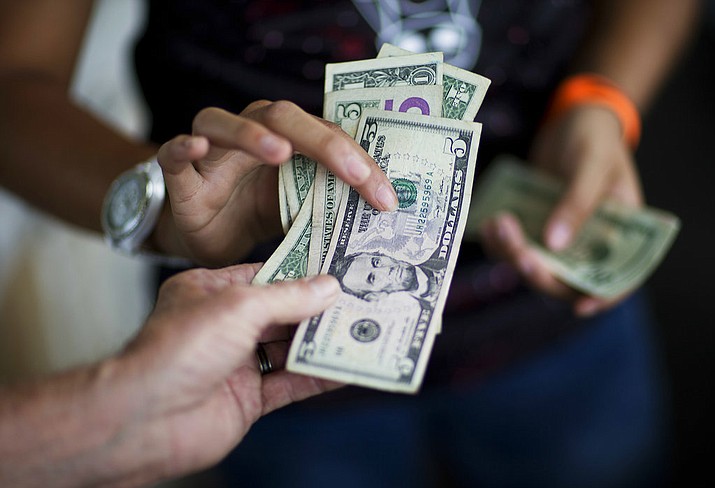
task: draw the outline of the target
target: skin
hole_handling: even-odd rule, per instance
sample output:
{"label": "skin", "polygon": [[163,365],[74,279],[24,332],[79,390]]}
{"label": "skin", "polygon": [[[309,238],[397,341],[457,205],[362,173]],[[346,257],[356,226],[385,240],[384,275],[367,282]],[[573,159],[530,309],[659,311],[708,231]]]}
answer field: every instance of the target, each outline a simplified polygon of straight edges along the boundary
{"label": "skin", "polygon": [[[335,388],[338,384],[283,371],[291,324],[320,312],[336,300],[340,288],[334,277],[320,276],[262,287],[249,285],[260,265],[241,265],[218,270],[194,269],[171,278],[161,287],[156,307],[139,334],[123,352],[100,363],[66,372],[35,383],[0,389],[0,485],[17,487],[110,486],[138,486],[174,477],[214,465],[234,447],[258,418],[284,405]],[[254,352],[258,341],[270,341],[264,348],[278,371],[261,377]]]}
{"label": "skin", "polygon": [[92,5],[90,0],[31,0],[27,2],[0,0],[0,184],[30,203],[73,224],[98,231],[101,203],[110,184],[121,172],[156,154],[164,172],[169,202],[149,243],[156,251],[186,257],[202,265],[219,266],[237,262],[257,242],[280,235],[277,195],[277,166],[287,160],[297,150],[317,160],[355,188],[378,210],[395,210],[398,202],[388,179],[358,144],[335,125],[308,114],[289,101],[257,101],[237,115],[215,108],[203,109],[194,119],[191,134],[179,135],[161,148],[123,137],[78,107],[67,97],[72,73]]}
{"label": "skin", "polygon": [[[543,242],[554,251],[566,248],[582,225],[604,198],[613,198],[628,205],[641,206],[644,202],[633,150],[623,140],[623,130],[617,117],[609,109],[599,105],[586,104],[577,106],[542,127],[535,136],[529,160],[537,167],[563,179],[567,185],[567,190],[549,218],[543,230]],[[641,0],[619,1],[594,1],[595,18],[589,35],[572,67],[574,73],[584,72],[597,73],[610,79],[626,93],[642,113],[647,109],[692,33],[700,3],[696,0],[673,1],[667,0]],[[580,316],[588,316],[604,311],[625,299],[630,293],[608,300],[581,294],[555,278],[531,246],[527,244],[519,222],[513,215],[504,214],[492,219],[482,230],[485,247],[492,255],[513,264],[534,288],[546,294],[572,302],[574,313]]]}
{"label": "skin", "polygon": [[[212,465],[231,449],[260,415],[336,385],[280,372],[262,378],[257,374],[256,341],[274,341],[266,347],[274,365],[282,367],[290,333],[265,332],[269,326],[296,322],[325,309],[337,293],[337,283],[331,277],[267,287],[248,287],[257,267],[251,266],[212,271],[192,271],[166,283],[156,308],[139,337],[124,353],[98,364],[28,385],[0,390],[0,486],[139,485]],[[68,96],[73,69],[92,7],[90,0],[30,0],[23,2],[0,0],[0,184],[30,203],[74,225],[98,231],[101,204],[110,184],[120,173],[157,153],[164,173],[169,199],[149,245],[159,252],[191,258],[196,263],[214,267],[236,262],[257,242],[280,234],[277,195],[277,167],[297,150],[317,160],[354,187],[377,209],[392,210],[398,205],[389,180],[357,144],[334,125],[310,115],[288,101],[257,101],[236,115],[213,107],[196,114],[190,134],[179,135],[159,147],[124,137],[75,105]]]}
{"label": "skin", "polygon": [[[282,372],[259,377],[254,352],[257,341],[283,340],[289,335],[269,328],[303,319],[329,306],[339,288],[330,276],[256,288],[247,285],[257,268],[244,266],[222,270],[195,270],[168,281],[144,330],[126,351],[101,363],[0,392],[0,486],[139,485],[211,465],[239,441],[254,420],[271,410],[335,385]],[[384,175],[351,138],[288,102],[258,101],[236,115],[211,107],[196,115],[191,133],[178,136],[161,147],[127,139],[72,103],[67,96],[73,69],[92,5],[91,0],[0,0],[0,184],[30,203],[74,225],[98,231],[101,202],[112,180],[120,173],[158,152],[172,206],[167,206],[150,244],[159,251],[182,256],[213,267],[238,260],[256,242],[279,232],[276,198],[276,169],[295,149],[313,157],[360,191],[373,207],[387,211],[396,207],[395,195]],[[625,147],[618,119],[604,108],[584,104],[545,125],[535,137],[532,163],[566,179],[570,187],[544,229],[544,241],[555,250],[564,247],[603,196],[613,196],[638,206],[643,200],[631,148]],[[645,110],[687,39],[697,13],[697,0],[606,0],[594,2],[597,13],[592,31],[572,69],[602,74],[621,86],[641,110]],[[581,295],[554,279],[525,243],[518,222],[505,214],[485,227],[485,244],[493,253],[516,265],[536,290],[573,301],[575,313],[588,316],[616,304]],[[268,348],[272,361],[280,366],[286,345],[277,341]]]}
{"label": "skin", "polygon": [[164,172],[171,207],[160,224],[154,240],[157,248],[210,265],[221,265],[241,257],[258,242],[280,234],[276,167],[287,160],[295,150],[323,163],[341,177],[353,182],[358,190],[370,195],[380,209],[391,210],[397,207],[394,191],[386,177],[356,142],[334,125],[305,113],[293,103],[285,101],[274,102],[257,101],[237,115],[215,108],[204,109],[194,119],[192,135],[180,135],[165,144],[158,152],[158,158]]}

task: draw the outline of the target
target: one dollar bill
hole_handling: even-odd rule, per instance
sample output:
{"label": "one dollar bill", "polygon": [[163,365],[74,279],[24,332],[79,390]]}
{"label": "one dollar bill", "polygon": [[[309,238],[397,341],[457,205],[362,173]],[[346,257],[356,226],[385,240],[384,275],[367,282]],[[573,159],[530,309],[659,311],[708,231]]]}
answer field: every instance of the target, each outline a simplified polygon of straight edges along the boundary
{"label": "one dollar bill", "polygon": [[562,183],[541,173],[528,169],[524,163],[512,157],[503,157],[495,161],[476,188],[468,225],[470,237],[477,237],[478,230],[486,219],[502,212],[511,213],[519,219],[526,236],[554,274],[569,285],[587,294],[607,298],[619,296],[635,288],[645,281],[665,256],[680,228],[680,220],[675,216],[662,210],[646,207],[637,208],[624,206],[612,201],[605,201],[587,221],[567,249],[557,252],[549,251],[541,242],[544,225],[564,189]]}

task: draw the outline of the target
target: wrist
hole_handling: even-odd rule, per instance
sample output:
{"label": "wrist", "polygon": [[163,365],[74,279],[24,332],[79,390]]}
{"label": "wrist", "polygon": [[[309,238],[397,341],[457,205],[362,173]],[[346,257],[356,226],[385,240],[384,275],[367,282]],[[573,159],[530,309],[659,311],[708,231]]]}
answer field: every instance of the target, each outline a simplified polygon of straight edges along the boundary
{"label": "wrist", "polygon": [[104,440],[96,450],[97,456],[93,464],[99,470],[95,474],[96,479],[103,483],[125,485],[143,485],[167,477],[167,455],[162,432],[153,426],[153,420],[146,402],[145,373],[137,362],[128,353],[105,360],[97,366],[93,388],[97,402],[91,408],[90,414],[96,417],[93,423],[105,429]]}
{"label": "wrist", "polygon": [[157,444],[151,441],[150,431],[145,431],[140,396],[141,375],[127,367],[122,359],[112,358],[92,366],[80,368],[56,375],[40,382],[0,392],[0,486],[86,486],[142,483],[155,479],[164,473],[165,461],[160,450],[152,448]]}
{"label": "wrist", "polygon": [[139,164],[118,176],[111,185],[104,199],[101,217],[102,227],[105,233],[105,240],[115,249],[126,254],[141,256],[153,263],[179,267],[190,266],[191,262],[180,256],[185,256],[179,240],[168,199],[162,170],[155,156],[144,163]]}
{"label": "wrist", "polygon": [[587,73],[582,73],[571,76],[563,80],[555,90],[544,118],[544,123],[549,123],[575,108],[589,105],[601,107],[611,112],[617,119],[621,127],[623,139],[631,149],[635,149],[639,143],[641,128],[641,120],[636,106],[625,93],[612,82],[603,76]]}

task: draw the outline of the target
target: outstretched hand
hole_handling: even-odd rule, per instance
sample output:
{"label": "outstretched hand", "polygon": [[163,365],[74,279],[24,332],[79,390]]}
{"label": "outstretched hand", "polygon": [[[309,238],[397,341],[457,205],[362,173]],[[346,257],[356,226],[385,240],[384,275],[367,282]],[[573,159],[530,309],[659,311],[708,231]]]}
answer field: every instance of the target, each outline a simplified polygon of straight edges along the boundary
{"label": "outstretched hand", "polygon": [[[178,274],[161,287],[156,307],[141,332],[118,359],[119,368],[130,387],[130,398],[137,399],[133,415],[135,433],[155,456],[160,456],[165,476],[175,476],[216,463],[236,445],[259,417],[277,408],[338,386],[336,383],[290,373],[284,370],[291,332],[289,325],[318,313],[330,305],[339,294],[339,286],[334,278],[324,275],[265,286],[248,286],[260,265],[241,265],[217,270],[197,269]],[[276,371],[262,376],[259,371],[255,348],[259,342],[265,342],[265,349]]]}
{"label": "outstretched hand", "polygon": [[246,254],[256,243],[279,235],[280,231],[277,191],[277,166],[287,161],[296,150],[324,165],[347,183],[356,188],[370,204],[381,210],[393,210],[398,203],[388,179],[359,145],[335,125],[306,113],[294,104],[286,101],[253,103],[238,115],[216,108],[203,109],[194,119],[192,135],[181,135],[164,144],[159,151],[158,160],[164,173],[171,209],[165,211],[155,234],[155,245],[166,253],[187,257],[202,265],[219,266],[235,262]]}
{"label": "outstretched hand", "polygon": [[[543,242],[551,250],[558,251],[567,247],[585,222],[606,197],[631,206],[641,206],[643,201],[639,179],[631,151],[623,140],[622,129],[616,116],[607,109],[594,105],[582,105],[571,110],[543,127],[535,139],[529,159],[536,167],[560,178],[567,183],[566,191],[552,212],[543,230]],[[484,227],[484,242],[489,252],[514,264],[533,287],[552,296],[573,301],[575,314],[586,316],[605,310],[624,299],[626,295],[608,300],[582,294],[557,279],[548,269],[533,248],[528,245],[520,224],[514,216],[504,214],[493,219]]]}

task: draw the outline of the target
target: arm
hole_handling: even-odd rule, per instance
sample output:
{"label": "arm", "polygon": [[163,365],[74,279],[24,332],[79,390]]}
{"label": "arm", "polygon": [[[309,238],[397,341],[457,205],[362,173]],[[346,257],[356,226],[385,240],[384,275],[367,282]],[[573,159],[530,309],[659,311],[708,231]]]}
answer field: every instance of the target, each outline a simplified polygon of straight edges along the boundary
{"label": "arm", "polygon": [[[188,257],[202,264],[221,265],[239,260],[256,242],[278,235],[276,169],[296,149],[326,165],[345,181],[359,190],[374,207],[385,210],[396,208],[396,198],[387,178],[352,138],[287,102],[256,102],[238,115],[211,108],[196,115],[192,134],[179,137],[158,155],[165,177],[170,202],[150,242],[162,252]],[[156,146],[126,139],[74,105],[68,97],[68,89],[76,57],[91,10],[92,0],[32,0],[25,2],[0,0],[0,184],[29,202],[74,224],[98,231],[101,202],[111,182],[119,173],[158,152]]]}
{"label": "arm", "polygon": [[[600,105],[580,104],[543,125],[535,137],[530,157],[532,164],[564,179],[567,183],[567,190],[544,228],[543,241],[553,250],[563,249],[569,244],[583,223],[605,197],[613,198],[631,206],[642,206],[643,198],[632,149],[625,143],[619,119],[610,109]],[[596,73],[611,80],[634,102],[641,112],[647,109],[685,46],[693,30],[699,5],[698,0],[673,1],[669,0],[594,1],[594,14],[588,36],[572,66],[572,73]],[[507,215],[494,220],[485,229],[485,244],[495,253],[514,263],[534,287],[552,295],[574,301],[574,311],[581,315],[590,315],[611,306],[624,298],[608,301],[579,294],[552,276],[539,258],[526,243],[517,220]]]}
{"label": "arm", "polygon": [[216,463],[237,444],[260,415],[339,385],[282,371],[260,376],[255,353],[257,341],[267,342],[264,347],[272,363],[280,368],[286,358],[290,328],[274,326],[293,323],[323,311],[340,293],[336,279],[324,276],[261,287],[248,286],[259,266],[244,265],[218,270],[194,270],[175,276],[161,288],[156,307],[140,334],[124,352],[99,364],[71,371],[28,386],[0,390],[0,485],[21,487],[122,485],[135,486],[196,471]]}
{"label": "arm", "polygon": [[98,231],[101,202],[110,183],[119,173],[155,153],[157,148],[126,139],[71,102],[68,95],[75,62],[91,11],[92,0],[74,0],[59,2],[52,0],[32,0],[25,2],[0,0],[0,184],[36,206],[73,224]]}
{"label": "arm", "polygon": [[642,112],[647,110],[658,90],[669,74],[694,31],[701,2],[697,0],[681,0],[676,2],[665,0],[595,0],[594,5],[594,17],[589,35],[581,51],[571,67],[573,72],[595,72],[607,77],[621,87]]}

